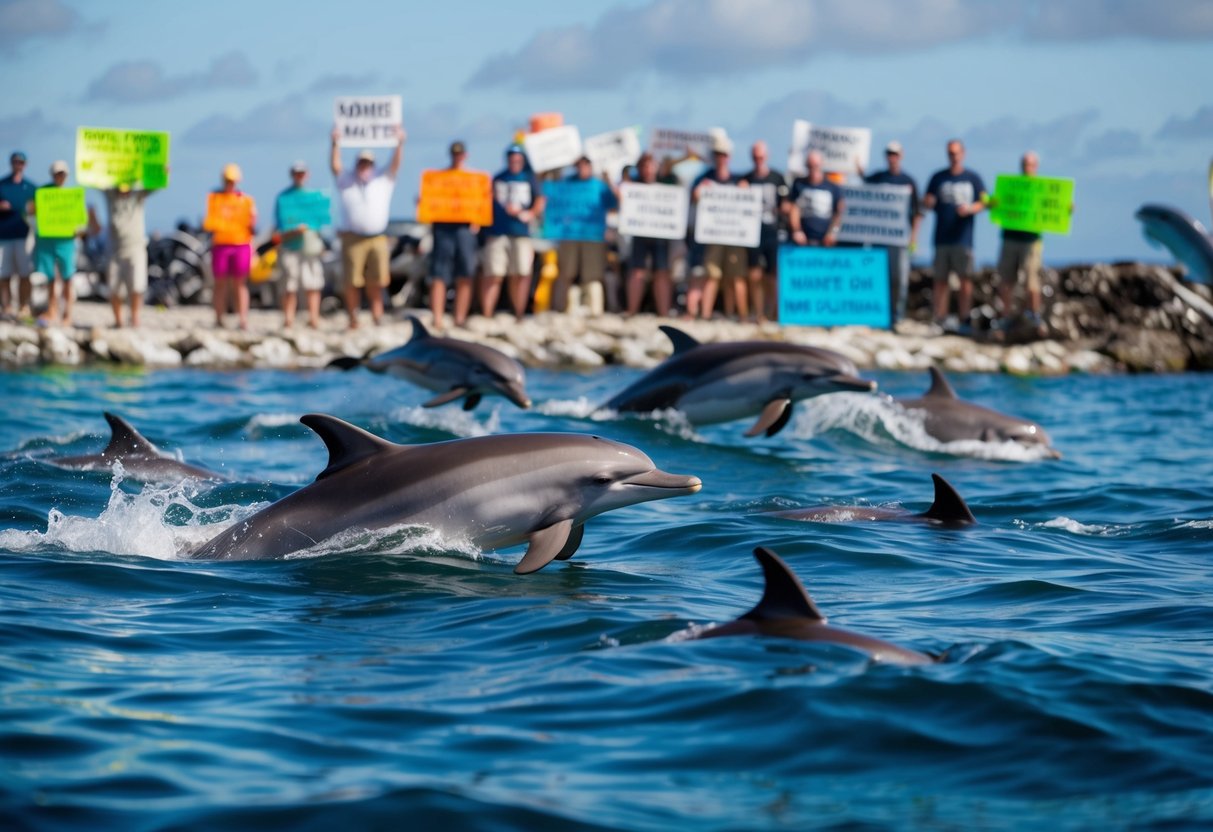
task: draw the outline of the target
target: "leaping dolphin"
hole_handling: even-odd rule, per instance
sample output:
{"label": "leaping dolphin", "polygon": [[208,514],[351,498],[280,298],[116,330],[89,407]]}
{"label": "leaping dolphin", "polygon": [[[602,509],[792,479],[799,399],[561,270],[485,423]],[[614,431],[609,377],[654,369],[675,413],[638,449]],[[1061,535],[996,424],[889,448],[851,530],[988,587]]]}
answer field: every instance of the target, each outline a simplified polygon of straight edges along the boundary
{"label": "leaping dolphin", "polygon": [[703,487],[699,478],[660,472],[649,457],[634,447],[590,435],[541,433],[486,436],[413,446],[393,444],[332,416],[310,413],[299,420],[318,434],[329,450],[329,463],[315,481],[230,528],[192,553],[194,559],[244,560],[277,558],[306,549],[347,529],[380,529],[396,525],[425,525],[447,536],[465,539],[485,550],[530,543],[514,572],[522,574],[536,571],[554,559],[568,559],[581,543],[585,521],[605,511],[643,502],[695,493]]}
{"label": "leaping dolphin", "polygon": [[486,345],[431,335],[419,319],[409,315],[413,328],[411,339],[399,348],[364,359],[345,357],[335,359],[328,366],[348,370],[362,365],[374,372],[393,375],[440,394],[424,403],[423,407],[434,407],[463,398],[463,410],[473,410],[485,395],[501,395],[525,410],[532,405],[525,388],[525,373],[521,364],[498,350]]}
{"label": "leaping dolphin", "polygon": [[942,442],[973,440],[989,442],[1013,441],[1031,448],[1042,448],[1050,458],[1061,458],[1061,454],[1051,446],[1051,441],[1043,427],[1029,420],[1007,415],[960,399],[950,384],[938,368],[932,366],[929,370],[932,382],[930,388],[922,397],[915,399],[894,399],[903,409],[923,414],[925,430],[928,434]]}
{"label": "leaping dolphin", "polygon": [[919,513],[912,513],[906,510],[868,506],[837,506],[797,509],[769,512],[774,516],[788,519],[819,522],[890,521],[923,522],[938,526],[957,527],[975,524],[976,520],[966,502],[944,478],[933,472],[934,492],[934,501],[926,511]]}
{"label": "leaping dolphin", "polygon": [[142,482],[161,483],[175,483],[188,479],[223,481],[227,478],[221,474],[188,464],[161,450],[143,436],[128,422],[115,414],[105,411],[104,417],[110,425],[112,436],[106,448],[99,454],[53,457],[43,460],[50,464],[63,468],[82,470],[110,470],[116,463],[120,463],[125,473]]}
{"label": "leaping dolphin", "polygon": [[1213,282],[1213,240],[1200,222],[1181,210],[1167,206],[1155,204],[1147,204],[1140,207],[1134,217],[1142,223],[1143,235],[1152,245],[1164,247],[1181,263],[1187,268],[1188,279],[1208,283]]}
{"label": "leaping dolphin", "polygon": [[603,405],[617,412],[646,412],[672,408],[681,411],[692,424],[710,424],[759,417],[745,433],[749,438],[763,433],[770,438],[784,428],[792,416],[794,402],[829,393],[844,391],[873,391],[876,383],[858,378],[856,366],[843,356],[829,350],[780,342],[751,341],[704,344],[675,327],[663,325],[659,328],[669,337],[675,350],[671,357]]}
{"label": "leaping dolphin", "polygon": [[783,560],[770,549],[758,547],[752,552],[763,569],[765,584],[764,595],[754,608],[733,622],[710,628],[697,634],[694,638],[701,639],[737,635],[761,635],[842,645],[868,654],[874,661],[902,665],[926,665],[938,660],[932,656],[873,637],[830,626],[797,577]]}

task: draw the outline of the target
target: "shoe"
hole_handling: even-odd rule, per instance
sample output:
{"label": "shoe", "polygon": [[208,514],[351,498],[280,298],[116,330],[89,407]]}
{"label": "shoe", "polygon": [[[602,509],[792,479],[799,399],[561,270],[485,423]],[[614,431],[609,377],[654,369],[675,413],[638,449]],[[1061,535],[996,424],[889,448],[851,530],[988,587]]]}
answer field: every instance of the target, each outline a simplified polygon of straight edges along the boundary
{"label": "shoe", "polygon": [[956,333],[959,327],[959,323],[958,318],[954,315],[949,315],[941,321],[937,321],[935,322],[944,332],[949,334]]}
{"label": "shoe", "polygon": [[971,324],[966,322],[956,326],[954,331],[956,335],[967,337],[971,337],[973,333],[973,328]]}

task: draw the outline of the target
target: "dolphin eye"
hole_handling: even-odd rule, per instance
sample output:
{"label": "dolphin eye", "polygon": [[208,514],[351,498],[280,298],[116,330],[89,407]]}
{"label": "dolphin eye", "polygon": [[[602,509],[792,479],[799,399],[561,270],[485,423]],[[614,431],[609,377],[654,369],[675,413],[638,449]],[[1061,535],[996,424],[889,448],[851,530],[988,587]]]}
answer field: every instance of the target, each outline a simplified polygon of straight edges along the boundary
{"label": "dolphin eye", "polygon": [[600,474],[593,477],[593,483],[597,485],[604,486],[611,484],[613,478],[608,475],[604,474]]}

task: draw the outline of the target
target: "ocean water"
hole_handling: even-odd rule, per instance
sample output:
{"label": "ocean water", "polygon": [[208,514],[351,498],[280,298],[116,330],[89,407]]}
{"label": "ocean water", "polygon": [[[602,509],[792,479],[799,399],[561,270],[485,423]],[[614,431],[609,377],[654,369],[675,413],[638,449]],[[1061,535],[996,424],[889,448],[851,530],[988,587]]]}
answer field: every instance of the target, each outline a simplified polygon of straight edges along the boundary
{"label": "ocean water", "polygon": [[[0,375],[0,697],[0,827],[7,829],[395,829],[1192,829],[1213,827],[1213,387],[1207,375],[1025,378],[981,375],[951,377],[962,397],[1043,423],[1065,458],[1045,461],[1016,447],[976,443],[942,446],[877,396],[838,395],[800,404],[790,427],[773,439],[745,440],[743,423],[691,428],[675,417],[610,419],[592,411],[640,372],[614,367],[590,374],[531,372],[532,412],[490,398],[476,412],[420,408],[429,393],[369,372],[27,370]],[[414,528],[355,534],[310,556],[274,562],[189,562],[185,551],[309,481],[326,464],[323,444],[297,418],[313,410],[337,415],[397,442],[418,443],[517,430],[593,432],[641,447],[664,470],[701,476],[700,494],[616,510],[591,521],[578,554],[528,577],[511,573],[522,549],[483,553]],[[765,544],[788,560],[832,623],[946,657],[941,663],[912,669],[876,664],[849,648],[768,638],[684,639],[687,628],[735,619],[759,599],[762,578],[750,550]],[[109,435],[101,411],[121,413],[158,445],[232,478],[216,486],[141,486],[117,472],[71,472],[46,464],[45,457],[99,451]],[[944,475],[968,501],[980,525],[957,531],[906,523],[822,524],[780,519],[764,512],[804,506],[869,504],[923,511],[931,501],[931,471]],[[926,373],[872,373],[886,392],[909,397],[926,390]]]}

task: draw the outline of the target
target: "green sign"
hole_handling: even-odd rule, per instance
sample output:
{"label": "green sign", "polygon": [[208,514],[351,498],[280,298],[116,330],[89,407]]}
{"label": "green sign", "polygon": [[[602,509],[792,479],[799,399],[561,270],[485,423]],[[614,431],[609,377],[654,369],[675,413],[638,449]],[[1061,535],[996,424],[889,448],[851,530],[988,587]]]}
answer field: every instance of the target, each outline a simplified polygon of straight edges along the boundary
{"label": "green sign", "polygon": [[84,187],[61,187],[47,186],[38,188],[35,193],[35,208],[37,223],[37,236],[44,238],[72,238],[87,222],[87,213]]}
{"label": "green sign", "polygon": [[995,191],[990,201],[990,220],[1005,229],[1064,234],[1069,234],[1073,197],[1074,183],[1073,179],[1030,176],[997,175]]}
{"label": "green sign", "polygon": [[168,183],[169,136],[167,132],[142,131],[81,127],[77,131],[76,162],[76,178],[81,185],[104,189],[114,188],[123,185],[150,190],[166,188]]}

